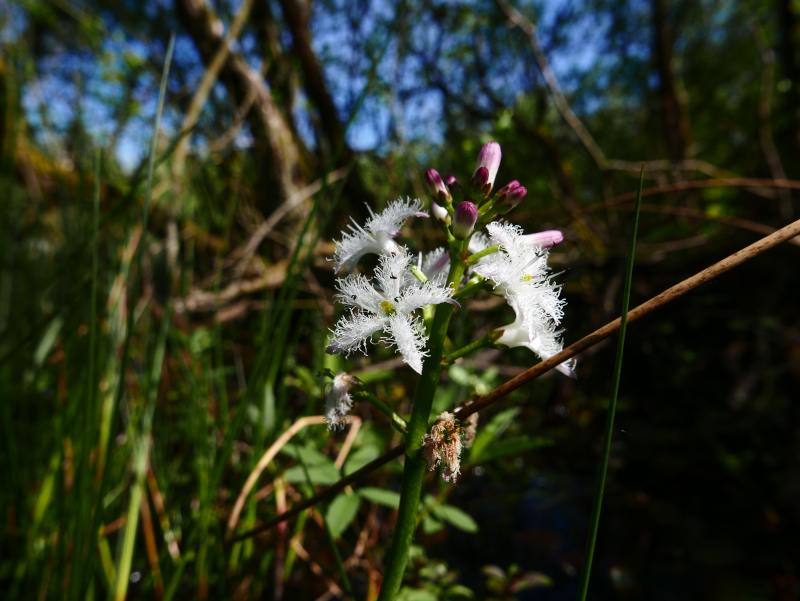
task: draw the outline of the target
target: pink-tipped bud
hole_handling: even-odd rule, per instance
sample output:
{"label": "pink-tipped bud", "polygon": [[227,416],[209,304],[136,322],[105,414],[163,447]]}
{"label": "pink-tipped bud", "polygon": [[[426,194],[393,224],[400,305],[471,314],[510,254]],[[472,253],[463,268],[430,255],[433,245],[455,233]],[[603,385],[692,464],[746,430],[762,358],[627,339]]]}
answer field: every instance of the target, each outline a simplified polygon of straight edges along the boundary
{"label": "pink-tipped bud", "polygon": [[449,225],[451,222],[450,214],[449,216],[447,209],[441,206],[434,201],[432,201],[431,206],[434,217],[439,220],[444,222]]}
{"label": "pink-tipped bud", "polygon": [[522,236],[522,239],[528,244],[547,248],[553,246],[562,242],[564,238],[562,232],[557,230],[551,230]]}
{"label": "pink-tipped bud", "polygon": [[485,195],[485,190],[490,189],[489,180],[489,170],[485,167],[479,167],[475,172],[470,182],[470,193],[477,195]]}
{"label": "pink-tipped bud", "polygon": [[453,191],[462,192],[462,188],[457,179],[454,175],[449,175],[445,177],[445,183],[450,191],[453,192]]}
{"label": "pink-tipped bud", "polygon": [[434,199],[444,202],[451,200],[450,192],[438,172],[433,169],[428,169],[425,174],[425,180]]}
{"label": "pink-tipped bud", "polygon": [[508,194],[512,190],[520,186],[520,184],[517,180],[513,180],[507,184],[496,193],[499,199]]}
{"label": "pink-tipped bud", "polygon": [[488,172],[488,180],[487,178],[488,190],[483,191],[487,197],[494,183],[500,164],[502,156],[501,147],[497,142],[492,141],[483,146],[479,154],[476,166],[476,173],[480,168],[485,167]]}
{"label": "pink-tipped bud", "polygon": [[520,204],[527,194],[527,190],[525,187],[517,185],[497,200],[494,206],[500,214],[505,214]]}
{"label": "pink-tipped bud", "polygon": [[469,201],[462,201],[455,209],[455,213],[451,230],[453,234],[457,239],[466,240],[472,235],[478,215],[478,211],[476,205]]}

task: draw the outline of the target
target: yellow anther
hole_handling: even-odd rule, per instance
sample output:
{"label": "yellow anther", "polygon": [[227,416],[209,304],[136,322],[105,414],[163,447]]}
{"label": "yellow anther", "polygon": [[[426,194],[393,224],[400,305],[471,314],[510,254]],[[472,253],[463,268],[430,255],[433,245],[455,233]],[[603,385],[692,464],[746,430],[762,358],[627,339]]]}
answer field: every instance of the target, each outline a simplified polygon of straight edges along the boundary
{"label": "yellow anther", "polygon": [[384,311],[386,313],[390,315],[392,315],[396,313],[395,309],[393,305],[393,304],[388,301],[384,300],[386,301],[381,302],[381,307]]}

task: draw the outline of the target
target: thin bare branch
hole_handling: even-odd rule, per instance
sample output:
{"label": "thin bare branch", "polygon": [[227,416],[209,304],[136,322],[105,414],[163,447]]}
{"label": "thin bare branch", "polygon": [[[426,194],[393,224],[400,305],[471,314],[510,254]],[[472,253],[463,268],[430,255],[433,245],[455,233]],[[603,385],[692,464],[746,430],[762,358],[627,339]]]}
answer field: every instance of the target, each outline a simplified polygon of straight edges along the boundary
{"label": "thin bare branch", "polygon": [[236,501],[228,521],[227,528],[229,533],[234,532],[238,522],[240,514],[249,493],[252,489],[263,471],[286,443],[299,431],[307,425],[311,425],[324,423],[324,416],[310,416],[299,419],[286,430],[267,450],[249,476]]}
{"label": "thin bare branch", "polygon": [[[233,45],[238,37],[249,15],[254,0],[243,0],[226,36],[208,65],[187,110],[183,125],[183,130],[191,129],[195,124],[209,95],[219,76],[221,71],[231,52]],[[176,177],[181,176],[185,160],[188,137],[184,137],[179,142],[174,154],[173,175]],[[221,21],[217,20],[213,26],[217,27],[223,27]],[[253,97],[251,101],[255,100],[255,94],[252,89],[248,94],[248,99],[251,93]]]}
{"label": "thin bare branch", "polygon": [[541,45],[535,25],[527,19],[506,0],[495,0],[508,17],[511,22],[528,36],[535,58],[553,96],[556,104],[563,117],[579,137],[599,168],[603,170],[607,169],[607,160],[602,150],[578,117],[573,112],[563,93],[558,80]]}

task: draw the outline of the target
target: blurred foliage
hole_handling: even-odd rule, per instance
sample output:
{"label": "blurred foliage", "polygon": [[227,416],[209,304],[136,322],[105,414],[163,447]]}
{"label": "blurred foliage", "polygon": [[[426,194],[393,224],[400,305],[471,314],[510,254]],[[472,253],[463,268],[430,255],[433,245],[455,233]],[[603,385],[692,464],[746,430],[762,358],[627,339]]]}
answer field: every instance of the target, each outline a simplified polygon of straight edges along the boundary
{"label": "blurred foliage", "polygon": [[[734,178],[800,180],[800,11],[792,0],[515,2],[533,23],[569,104],[609,162],[601,167],[561,114],[525,35],[495,2],[255,1],[229,60],[190,133],[184,168],[176,168],[175,151],[188,107],[212,57],[215,12],[224,31],[242,5],[235,2],[27,1],[0,4],[0,460],[4,476],[0,496],[0,586],[9,598],[312,599],[344,590],[336,556],[340,554],[357,598],[375,599],[397,504],[401,464],[397,460],[332,500],[261,536],[228,546],[223,543],[235,500],[262,455],[297,419],[322,413],[323,369],[352,371],[400,415],[408,415],[416,377],[385,348],[347,359],[325,355],[326,338],[339,309],[332,302],[331,243],[349,220],[400,195],[425,197],[422,174],[429,166],[468,179],[480,144],[497,139],[505,152],[497,183],[517,178],[530,192],[512,218],[528,230],[561,229],[566,237],[550,258],[565,284],[567,344],[612,320],[618,313],[631,202],[617,198],[634,190],[641,160],[648,164],[632,303],[637,304],[800,216],[799,191],[754,182],[695,187],[704,180]],[[606,496],[590,594],[594,599],[800,599],[800,292],[797,245],[784,244],[630,326]],[[549,375],[517,391],[484,414],[457,485],[430,480],[402,599],[572,599],[576,588],[613,364],[613,344],[603,343],[580,356],[577,382]],[[349,429],[332,437],[320,424],[305,427],[270,461],[244,505],[237,531],[243,532],[374,459],[400,441],[385,415],[359,402]],[[531,365],[528,350],[483,351],[449,368],[434,404],[434,414],[487,391]],[[177,35],[154,179],[151,214],[141,264],[136,259],[158,84],[170,31]],[[510,319],[509,309],[485,294],[455,315],[450,341],[457,348]],[[264,235],[258,233],[288,198],[331,172],[334,180],[312,192]],[[414,252],[442,244],[435,224],[417,219],[405,240]],[[93,188],[99,185],[98,240],[94,244]],[[101,169],[94,175],[94,147],[102,147]],[[347,434],[358,428],[351,448],[342,452]],[[298,159],[276,169],[283,152]]]}

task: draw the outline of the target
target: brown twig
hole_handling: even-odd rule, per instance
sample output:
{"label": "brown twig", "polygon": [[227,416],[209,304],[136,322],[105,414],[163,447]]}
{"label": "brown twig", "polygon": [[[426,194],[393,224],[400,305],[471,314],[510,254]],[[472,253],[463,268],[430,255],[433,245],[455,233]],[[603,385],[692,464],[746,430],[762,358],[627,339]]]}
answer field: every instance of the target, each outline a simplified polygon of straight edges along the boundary
{"label": "brown twig", "polygon": [[165,593],[158,555],[158,552],[151,513],[148,501],[146,495],[142,495],[140,503],[140,511],[147,555],[150,565],[154,588],[154,592],[156,599],[162,599]]}
{"label": "brown twig", "polygon": [[319,424],[324,423],[324,416],[312,416],[301,418],[289,427],[267,450],[249,476],[238,497],[235,503],[227,524],[228,533],[234,532],[246,499],[261,474],[264,470],[285,444],[299,431],[307,425]]}
{"label": "brown twig", "polygon": [[[672,287],[627,313],[629,323],[642,317],[699,286],[754,257],[800,234],[800,219],[731,255],[719,262]],[[556,355],[534,366],[485,395],[477,399],[467,407],[463,406],[458,409],[458,417],[462,420],[483,409],[520,387],[587,349],[610,337],[620,329],[620,322],[618,318],[568,347]],[[321,501],[332,497],[346,487],[359,481],[387,463],[403,454],[405,450],[405,444],[400,444],[375,460],[309,499],[296,505],[292,509],[249,531],[228,540],[228,544],[255,536],[292,517]]]}

